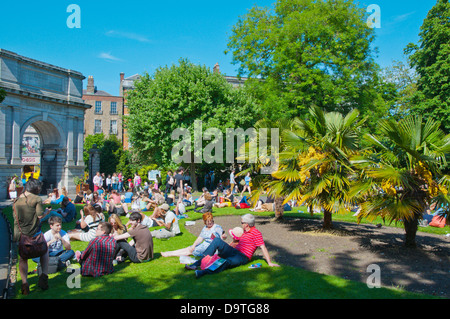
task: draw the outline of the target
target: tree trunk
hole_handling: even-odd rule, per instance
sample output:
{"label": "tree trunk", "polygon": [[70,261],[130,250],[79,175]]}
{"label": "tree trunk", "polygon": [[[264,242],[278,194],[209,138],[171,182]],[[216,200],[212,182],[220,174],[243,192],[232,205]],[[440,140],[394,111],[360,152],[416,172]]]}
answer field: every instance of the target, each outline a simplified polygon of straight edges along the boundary
{"label": "tree trunk", "polygon": [[328,230],[333,229],[332,218],[332,212],[325,209],[324,210],[324,217],[323,228],[324,230]]}
{"label": "tree trunk", "polygon": [[406,219],[404,220],[405,238],[405,245],[406,247],[415,248],[416,246],[416,235],[418,228],[418,219],[415,215],[410,219]]}
{"label": "tree trunk", "polygon": [[195,169],[195,163],[192,161],[191,160],[190,167],[190,177],[192,188],[193,190],[191,191],[196,192],[198,190],[196,174]]}
{"label": "tree trunk", "polygon": [[275,219],[276,220],[278,220],[283,219],[284,207],[283,203],[284,199],[283,197],[276,197],[274,201]]}

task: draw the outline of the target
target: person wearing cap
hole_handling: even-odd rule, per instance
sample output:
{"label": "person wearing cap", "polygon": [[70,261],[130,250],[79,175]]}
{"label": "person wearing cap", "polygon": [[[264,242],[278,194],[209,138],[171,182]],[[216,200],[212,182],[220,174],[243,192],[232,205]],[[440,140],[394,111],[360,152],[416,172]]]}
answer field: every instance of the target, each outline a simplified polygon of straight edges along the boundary
{"label": "person wearing cap", "polygon": [[217,273],[229,268],[240,266],[249,262],[257,248],[261,248],[264,257],[270,267],[279,267],[279,265],[271,261],[270,256],[264,242],[261,232],[255,228],[255,217],[251,214],[246,214],[241,217],[241,223],[244,233],[239,238],[239,242],[234,248],[219,238],[215,238],[205,251],[203,256],[213,256],[217,250],[219,257],[225,259],[225,262],[215,270],[213,271],[209,269],[200,270],[198,269],[202,262],[203,257],[190,265],[186,265],[185,268],[189,270],[195,270],[196,279],[204,275]]}
{"label": "person wearing cap", "polygon": [[[173,211],[170,210],[170,206],[166,203],[157,207],[159,215],[164,219],[162,220],[158,219],[154,219],[159,226],[163,226],[164,228],[159,229],[152,231],[152,236],[155,238],[170,238],[175,236],[179,234],[180,230],[178,222],[178,219]],[[156,208],[155,211],[156,214]]]}
{"label": "person wearing cap", "polygon": [[161,252],[162,257],[181,256],[187,256],[191,255],[199,257],[204,255],[204,252],[213,240],[214,238],[218,237],[224,240],[228,237],[220,225],[214,223],[213,216],[211,212],[206,212],[202,217],[205,225],[200,234],[193,244],[193,245],[178,250],[165,252]]}

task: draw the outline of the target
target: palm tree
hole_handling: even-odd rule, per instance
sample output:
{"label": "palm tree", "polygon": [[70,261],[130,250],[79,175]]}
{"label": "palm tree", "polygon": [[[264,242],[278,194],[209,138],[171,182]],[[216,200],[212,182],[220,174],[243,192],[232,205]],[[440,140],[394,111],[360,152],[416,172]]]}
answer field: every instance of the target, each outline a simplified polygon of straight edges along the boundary
{"label": "palm tree", "polygon": [[[280,137],[281,136],[272,136],[271,129],[277,129],[278,132],[292,127],[292,120],[288,120],[284,119],[280,120],[273,120],[263,119],[256,122],[254,126],[258,133],[259,134],[263,128],[267,130],[267,134],[263,134],[256,136],[254,140],[247,141],[240,149],[237,160],[245,160],[247,163],[247,168],[236,174],[236,176],[244,176],[249,172],[258,172],[257,176],[252,176],[252,194],[250,199],[254,204],[265,193],[273,196],[273,193],[267,193],[268,190],[266,186],[274,178],[269,174],[262,174],[262,168],[267,167],[270,161],[278,161],[278,153],[285,148]],[[275,217],[272,221],[277,221],[283,219],[284,207],[284,197],[275,195],[274,197]],[[251,155],[249,150],[251,142],[256,143],[259,153]],[[262,156],[261,151],[262,147],[259,143],[264,141],[265,147],[268,146],[266,157]],[[279,145],[277,150],[272,149],[274,145]],[[277,139],[277,141],[273,141],[273,139]],[[256,158],[251,157],[256,155]],[[268,159],[272,156],[271,160]]]}
{"label": "palm tree", "polygon": [[324,112],[319,108],[314,106],[309,109],[310,115],[308,119],[295,119],[293,128],[284,130],[282,134],[283,144],[285,148],[280,154],[280,163],[278,171],[273,173],[274,180],[268,181],[265,185],[269,193],[279,197],[284,197],[286,202],[292,199],[306,204],[310,207],[318,206],[324,209],[324,218],[323,229],[333,229],[332,213],[346,213],[354,204],[348,193],[351,185],[351,178],[354,172],[350,165],[349,156],[355,155],[359,149],[359,133],[364,121],[358,119],[359,113],[356,109],[350,112],[345,116],[337,112]]}
{"label": "palm tree", "polygon": [[379,125],[381,137],[376,137],[367,133],[366,140],[372,149],[365,152],[364,156],[354,156],[351,160],[352,164],[358,167],[362,177],[354,186],[350,192],[351,196],[357,197],[362,201],[361,210],[358,216],[359,221],[363,218],[373,219],[378,216],[389,222],[402,222],[405,230],[405,245],[409,247],[415,247],[418,223],[426,209],[433,201],[448,202],[448,180],[444,178],[440,180],[441,170],[447,166],[446,158],[450,149],[450,135],[445,135],[439,127],[441,124],[430,119],[424,122],[421,116],[409,116],[397,122],[391,118],[380,121]]}

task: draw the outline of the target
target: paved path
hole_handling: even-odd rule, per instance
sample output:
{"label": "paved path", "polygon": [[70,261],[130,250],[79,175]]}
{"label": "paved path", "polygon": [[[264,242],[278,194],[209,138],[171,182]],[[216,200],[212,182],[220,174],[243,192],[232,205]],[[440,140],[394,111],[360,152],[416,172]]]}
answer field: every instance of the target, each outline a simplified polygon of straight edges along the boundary
{"label": "paved path", "polygon": [[[7,279],[9,274],[10,252],[10,234],[8,229],[9,225],[8,223],[2,215],[0,215],[0,295],[1,300],[4,296],[3,294],[7,284]],[[10,201],[0,202],[0,210],[12,204]]]}

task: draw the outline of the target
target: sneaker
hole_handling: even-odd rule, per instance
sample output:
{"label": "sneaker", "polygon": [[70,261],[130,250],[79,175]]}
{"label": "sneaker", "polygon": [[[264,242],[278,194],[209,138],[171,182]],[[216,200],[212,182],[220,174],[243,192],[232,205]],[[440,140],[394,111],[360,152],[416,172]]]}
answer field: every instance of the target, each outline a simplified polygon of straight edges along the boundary
{"label": "sneaker", "polygon": [[207,273],[203,270],[195,270],[195,275],[197,280],[198,279]]}
{"label": "sneaker", "polygon": [[185,269],[190,270],[196,270],[197,268],[198,267],[193,264],[186,264],[185,267]]}
{"label": "sneaker", "polygon": [[68,267],[71,265],[70,259],[69,261],[68,259],[65,263],[65,266]]}

